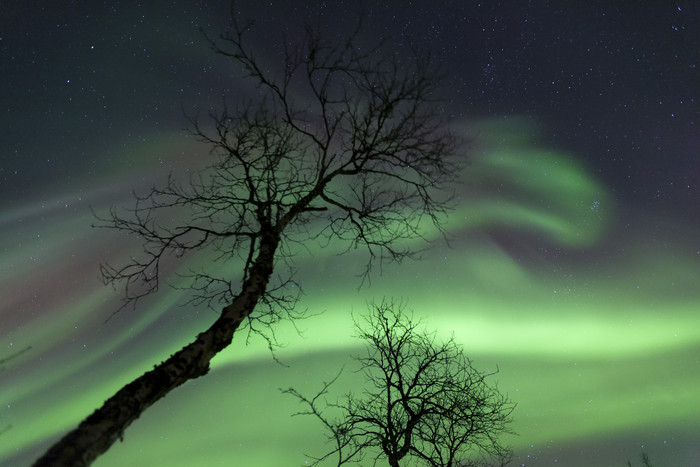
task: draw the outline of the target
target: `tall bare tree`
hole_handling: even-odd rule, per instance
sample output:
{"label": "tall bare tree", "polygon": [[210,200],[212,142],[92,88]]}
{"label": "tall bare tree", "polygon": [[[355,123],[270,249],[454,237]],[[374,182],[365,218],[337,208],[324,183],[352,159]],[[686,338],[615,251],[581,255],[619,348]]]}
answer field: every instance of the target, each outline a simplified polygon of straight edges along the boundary
{"label": "tall bare tree", "polygon": [[[338,377],[324,384],[320,392],[311,399],[292,388],[282,391],[298,398],[307,407],[298,414],[314,415],[325,425],[333,449],[315,460],[314,465],[333,457],[339,466],[348,463],[362,462],[366,456],[373,456],[373,466],[380,459],[385,459],[391,467],[402,465],[424,465],[434,467],[448,467],[486,465],[505,465],[512,457],[512,451],[500,442],[499,436],[511,432],[508,427],[515,405],[485,380],[494,374],[477,371],[453,339],[437,344],[435,335],[419,330],[420,323],[405,313],[402,305],[386,301],[372,306],[364,322],[356,323],[357,336],[366,343],[366,353],[355,357],[365,378],[363,393],[358,396],[350,393],[340,402],[326,402],[330,387]],[[334,420],[323,413],[329,409],[337,414]]]}
{"label": "tall bare tree", "polygon": [[[219,318],[192,342],[153,369],[125,386],[45,453],[34,465],[88,465],[114,443],[143,411],[184,382],[207,374],[212,357],[228,346],[241,324],[259,331],[294,313],[295,296],[286,285],[293,279],[272,274],[293,262],[293,246],[310,242],[345,241],[348,249],[362,247],[369,255],[365,274],[377,263],[416,255],[416,245],[405,240],[421,238],[425,222],[440,227],[447,204],[445,188],[455,173],[450,161],[456,141],[446,128],[434,100],[440,78],[428,55],[399,56],[380,43],[374,48],[357,47],[358,30],[348,39],[335,43],[324,41],[317,29],[307,28],[303,39],[295,46],[285,45],[281,66],[275,73],[260,65],[245,40],[254,24],[239,21],[232,9],[231,28],[210,43],[215,52],[238,63],[258,89],[253,97],[212,115],[209,124],[192,118],[192,133],[211,147],[213,164],[188,180],[171,180],[137,199],[129,210],[113,209],[99,224],[143,238],[143,255],[124,265],[101,267],[105,282],[124,285],[126,303],[134,304],[160,287],[163,263],[171,256],[212,255],[212,270],[192,271],[191,284],[195,301],[221,309]],[[237,274],[219,275],[217,265],[223,263]]]}

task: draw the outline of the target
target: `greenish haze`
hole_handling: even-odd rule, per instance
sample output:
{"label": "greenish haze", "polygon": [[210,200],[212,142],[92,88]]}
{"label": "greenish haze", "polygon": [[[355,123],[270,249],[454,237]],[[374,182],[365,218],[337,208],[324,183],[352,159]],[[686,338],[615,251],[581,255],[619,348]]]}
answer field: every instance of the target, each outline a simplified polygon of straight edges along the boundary
{"label": "greenish haze", "polygon": [[[314,420],[290,416],[298,408],[295,401],[278,393],[279,386],[314,391],[360,350],[352,335],[352,313],[363,313],[368,301],[389,296],[403,299],[440,336],[454,335],[480,369],[500,369],[498,386],[519,404],[514,414],[517,436],[511,439],[520,463],[558,457],[564,466],[572,450],[593,449],[604,439],[627,440],[619,464],[638,455],[640,442],[672,463],[673,452],[686,453],[690,444],[674,445],[687,437],[700,414],[700,370],[699,265],[693,232],[666,220],[676,234],[665,239],[642,229],[633,233],[613,232],[614,204],[607,190],[572,156],[541,148],[531,136],[537,129],[517,118],[514,123],[475,122],[481,136],[456,194],[458,203],[446,225],[450,246],[445,245],[434,232],[426,231],[436,241],[419,262],[388,266],[361,290],[355,274],[361,271],[366,257],[356,249],[340,257],[341,245],[314,246],[294,258],[304,293],[299,306],[313,316],[296,324],[302,334],[286,322],[275,329],[282,346],[276,356],[288,366],[274,364],[262,339],[253,337],[247,347],[244,334],[214,360],[211,375],[181,387],[145,413],[95,466],[296,465],[304,461],[303,453],[323,453],[321,429]],[[137,253],[138,244],[107,232],[90,230],[86,205],[57,196],[41,208],[33,202],[0,218],[4,224],[44,229],[32,242],[7,251],[0,260],[3,299],[11,312],[3,315],[2,344],[7,354],[31,344],[32,350],[17,357],[0,375],[0,427],[12,424],[0,442],[0,465],[27,465],[54,439],[81,420],[114,391],[186,343],[216,317],[216,311],[183,306],[183,293],[163,287],[162,293],[103,322],[117,305],[118,293],[99,286],[96,269],[98,260],[115,260]],[[121,198],[126,179],[93,190],[96,202]],[[345,391],[360,384],[347,370],[337,389]],[[3,240],[12,243],[19,232],[3,231]],[[182,267],[201,267],[206,261],[194,259]]]}

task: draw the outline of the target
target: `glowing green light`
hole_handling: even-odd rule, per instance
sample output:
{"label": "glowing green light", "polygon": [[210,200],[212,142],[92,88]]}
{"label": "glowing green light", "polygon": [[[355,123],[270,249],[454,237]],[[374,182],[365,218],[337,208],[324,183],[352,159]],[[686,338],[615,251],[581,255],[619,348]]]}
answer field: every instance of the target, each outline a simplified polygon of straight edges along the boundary
{"label": "glowing green light", "polygon": [[[214,359],[211,373],[176,390],[149,410],[127,430],[125,438],[94,464],[99,467],[130,465],[287,465],[304,463],[303,453],[323,452],[321,429],[313,420],[290,416],[299,408],[276,389],[291,386],[312,391],[360,350],[352,335],[350,312],[363,313],[367,300],[386,297],[404,298],[429,327],[444,336],[453,333],[479,368],[500,368],[499,387],[519,404],[514,416],[518,436],[511,440],[518,452],[526,452],[531,444],[561,446],[598,437],[671,430],[700,418],[698,355],[700,329],[697,255],[691,233],[680,235],[661,250],[649,250],[645,232],[628,238],[616,255],[600,253],[611,218],[609,195],[601,184],[571,156],[537,147],[530,127],[518,120],[510,125],[484,123],[471,166],[464,170],[457,209],[448,220],[449,248],[439,243],[424,253],[423,261],[390,266],[359,292],[354,274],[362,270],[366,257],[360,250],[338,257],[339,245],[305,251],[294,259],[305,294],[298,306],[318,315],[297,323],[302,336],[288,323],[277,327],[278,340],[286,345],[277,354],[287,368],[272,362],[265,343],[258,339],[246,347],[244,335],[238,335],[232,346]],[[0,375],[0,426],[13,425],[0,437],[0,464],[28,465],[49,440],[73,426],[122,385],[194,338],[197,332],[216,318],[216,311],[175,306],[185,301],[179,292],[168,290],[135,311],[128,310],[102,325],[116,303],[114,293],[98,286],[96,269],[85,270],[88,262],[65,267],[73,248],[116,256],[124,246],[90,228],[87,210],[71,214],[55,206],[49,211],[26,205],[0,219],[4,227],[22,222],[38,230],[44,215],[53,222],[31,248],[42,256],[39,269],[26,266],[24,249],[10,250],[2,258],[3,300],[10,305],[4,318],[18,325],[1,330],[3,347],[33,345]],[[498,228],[526,234],[531,255],[515,256],[491,235]],[[50,294],[51,309],[30,310],[31,293]],[[73,280],[91,281],[72,295],[63,295]],[[560,255],[541,255],[539,249],[557,247]],[[349,371],[342,390],[356,386]],[[3,239],[12,242],[14,233],[1,228]],[[185,266],[201,266],[197,259]]]}

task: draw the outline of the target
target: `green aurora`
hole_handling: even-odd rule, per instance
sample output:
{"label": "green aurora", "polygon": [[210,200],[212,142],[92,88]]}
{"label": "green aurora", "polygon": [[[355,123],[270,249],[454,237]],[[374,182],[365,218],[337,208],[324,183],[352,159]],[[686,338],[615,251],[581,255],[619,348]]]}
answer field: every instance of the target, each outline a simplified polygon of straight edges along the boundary
{"label": "green aurora", "polygon": [[[297,323],[302,335],[284,322],[276,331],[282,346],[276,355],[286,366],[275,364],[261,338],[238,336],[233,346],[217,357],[210,375],[185,385],[147,411],[95,465],[100,467],[131,465],[300,465],[308,454],[323,452],[321,427],[312,419],[292,417],[297,403],[277,390],[291,385],[310,393],[339,370],[359,348],[351,335],[352,313],[361,313],[370,299],[399,297],[443,337],[453,333],[479,369],[499,369],[498,386],[516,402],[513,443],[519,465],[620,465],[646,451],[666,465],[691,465],[700,461],[700,451],[688,441],[700,412],[698,360],[700,341],[698,252],[683,240],[693,237],[679,225],[665,238],[648,238],[644,232],[613,234],[608,226],[617,209],[606,188],[570,155],[541,147],[526,120],[513,118],[503,121],[466,121],[476,148],[457,191],[458,203],[447,224],[449,247],[438,238],[421,261],[389,266],[366,287],[358,289],[360,272],[366,258],[355,249],[340,257],[336,248],[314,248],[293,258],[304,293],[299,306],[316,315]],[[183,306],[181,292],[165,289],[135,311],[128,309],[103,323],[115,306],[118,293],[98,285],[95,259],[108,260],[129,254],[133,247],[111,233],[89,229],[90,214],[83,204],[69,209],[59,195],[43,209],[21,209],[4,217],[50,226],[35,241],[2,258],[3,298],[15,307],[35,303],[36,314],[17,317],[1,339],[8,349],[33,348],[14,359],[0,375],[0,428],[12,427],[1,434],[0,465],[26,465],[53,439],[75,425],[117,389],[190,340],[216,317],[214,311]],[[100,210],[127,186],[139,183],[137,166],[110,187],[96,185],[92,200],[103,200]],[[30,281],[59,297],[49,305],[20,284]],[[19,267],[25,247],[35,252],[37,269]],[[360,384],[347,369],[336,389],[343,392]],[[623,452],[605,446],[625,444]],[[5,242],[18,233],[4,231]],[[566,460],[575,453],[581,464]],[[172,146],[154,149],[166,153]]]}

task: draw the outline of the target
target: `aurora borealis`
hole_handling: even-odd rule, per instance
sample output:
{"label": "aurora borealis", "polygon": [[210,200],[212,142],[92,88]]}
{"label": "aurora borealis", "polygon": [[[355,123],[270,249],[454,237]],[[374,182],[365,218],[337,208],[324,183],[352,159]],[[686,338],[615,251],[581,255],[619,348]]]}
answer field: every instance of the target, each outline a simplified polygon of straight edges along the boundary
{"label": "aurora borealis", "polygon": [[[295,37],[305,20],[319,21],[328,31],[343,31],[362,7],[370,32],[386,33],[435,52],[446,70],[445,113],[452,117],[454,131],[467,140],[455,209],[447,223],[449,246],[438,237],[420,261],[388,266],[360,290],[357,275],[366,259],[358,249],[339,256],[338,244],[299,253],[294,263],[304,294],[299,306],[316,315],[298,323],[302,336],[287,324],[280,325],[278,357],[286,366],[273,362],[264,340],[239,336],[206,377],[183,386],[146,412],[95,466],[301,465],[305,454],[321,453],[323,437],[315,420],[291,416],[299,406],[277,388],[291,386],[313,392],[356,352],[350,312],[362,312],[369,299],[400,297],[440,335],[453,334],[479,369],[498,369],[499,388],[519,405],[514,413],[514,466],[596,466],[638,464],[641,451],[648,452],[654,465],[692,466],[700,464],[700,286],[700,170],[699,91],[700,7],[694,2],[587,2],[585,6],[545,2],[389,2],[379,6],[355,2],[239,2],[241,9],[257,19],[264,38]],[[116,262],[138,252],[139,242],[94,227],[91,211],[129,205],[132,190],[142,190],[173,172],[180,175],[206,163],[207,149],[186,135],[184,113],[204,115],[226,95],[233,99],[254,91],[223,58],[212,55],[197,28],[217,34],[225,25],[228,2],[176,1],[165,6],[112,3],[88,6],[67,2],[7,2],[0,6],[2,137],[0,141],[0,360],[14,356],[0,373],[0,465],[27,466],[55,439],[75,425],[114,391],[189,341],[215,319],[216,311],[183,305],[182,292],[164,287],[159,294],[108,319],[118,306],[119,293],[99,283],[98,263]],[[275,55],[260,35],[255,45],[264,64],[275,67]],[[343,388],[359,384],[346,373]]]}

